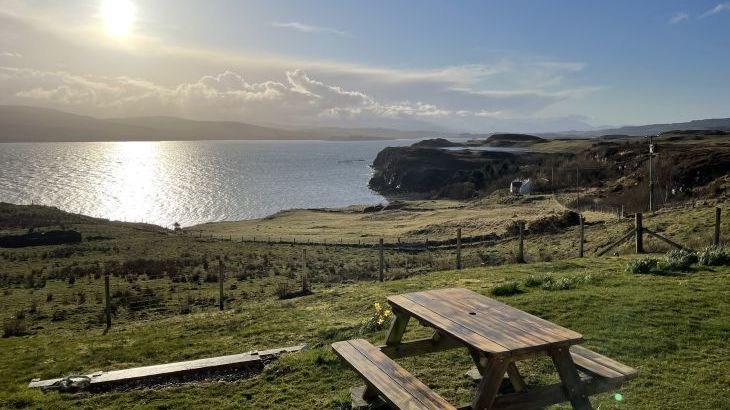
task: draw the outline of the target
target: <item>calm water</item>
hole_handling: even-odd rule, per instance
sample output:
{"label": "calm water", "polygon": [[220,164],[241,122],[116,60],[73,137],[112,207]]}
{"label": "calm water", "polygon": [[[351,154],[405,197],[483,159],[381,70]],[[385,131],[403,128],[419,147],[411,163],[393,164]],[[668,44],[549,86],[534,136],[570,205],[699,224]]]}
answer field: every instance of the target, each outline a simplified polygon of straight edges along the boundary
{"label": "calm water", "polygon": [[359,142],[285,141],[127,142],[95,143],[34,143],[0,144],[0,201],[21,204],[35,203],[55,206],[68,211],[116,220],[149,222],[169,227],[176,221],[185,226],[212,221],[259,218],[284,209],[346,206],[353,204],[369,204],[381,202],[383,198],[366,187],[371,174],[370,163],[384,146],[408,145],[414,141],[396,141]]}

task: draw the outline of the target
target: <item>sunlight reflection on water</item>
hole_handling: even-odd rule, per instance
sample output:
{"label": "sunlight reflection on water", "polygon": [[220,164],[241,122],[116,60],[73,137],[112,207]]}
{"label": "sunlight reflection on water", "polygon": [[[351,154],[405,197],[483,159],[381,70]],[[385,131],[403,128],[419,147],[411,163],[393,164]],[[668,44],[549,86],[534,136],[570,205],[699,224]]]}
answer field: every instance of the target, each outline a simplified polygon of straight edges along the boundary
{"label": "sunlight reflection on water", "polygon": [[129,142],[89,143],[0,144],[0,201],[22,204],[35,203],[57,206],[64,210],[117,220],[149,222],[167,226],[178,220],[183,226],[212,221],[245,219],[262,217],[283,209],[345,206],[351,204],[370,204],[382,201],[382,197],[369,190],[366,185],[371,173],[369,166],[377,153],[385,146],[406,145],[413,141],[353,142],[287,141]]}

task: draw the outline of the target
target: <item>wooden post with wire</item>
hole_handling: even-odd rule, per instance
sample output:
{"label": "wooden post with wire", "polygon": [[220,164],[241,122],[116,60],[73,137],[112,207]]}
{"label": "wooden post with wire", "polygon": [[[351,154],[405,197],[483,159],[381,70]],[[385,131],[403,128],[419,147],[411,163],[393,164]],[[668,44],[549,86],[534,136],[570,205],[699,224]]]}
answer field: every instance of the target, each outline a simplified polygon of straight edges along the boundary
{"label": "wooden post with wire", "polygon": [[720,237],[721,215],[721,209],[719,206],[715,208],[715,220],[714,241],[714,245],[719,247],[720,243]]}
{"label": "wooden post with wire", "polygon": [[224,269],[223,260],[219,258],[219,273],[218,277],[219,287],[219,310],[224,310]]}
{"label": "wooden post with wire", "polygon": [[379,281],[383,283],[384,277],[384,249],[383,238],[379,238]]}
{"label": "wooden post with wire", "polygon": [[108,330],[111,326],[111,311],[110,288],[110,279],[109,274],[107,271],[104,275],[104,284],[105,306],[105,311],[106,327]]}
{"label": "wooden post with wire", "polygon": [[579,258],[582,258],[584,255],[584,218],[582,214],[579,214],[580,225],[579,246]]}
{"label": "wooden post with wire", "polygon": [[520,221],[518,222],[519,232],[519,240],[517,260],[518,263],[525,263],[524,252],[524,229],[525,225],[524,221]]}
{"label": "wooden post with wire", "polygon": [[635,243],[636,253],[639,254],[644,252],[643,245],[643,228],[642,213],[638,212],[635,215]]}
{"label": "wooden post with wire", "polygon": [[462,234],[461,228],[457,228],[456,247],[456,269],[458,270],[462,269],[461,247],[461,232]]}

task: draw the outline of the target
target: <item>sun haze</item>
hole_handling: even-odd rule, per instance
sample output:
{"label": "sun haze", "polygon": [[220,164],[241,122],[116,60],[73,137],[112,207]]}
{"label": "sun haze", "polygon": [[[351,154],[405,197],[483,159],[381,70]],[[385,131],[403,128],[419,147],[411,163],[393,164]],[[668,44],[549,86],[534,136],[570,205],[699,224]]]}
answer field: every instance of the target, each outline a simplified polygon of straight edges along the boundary
{"label": "sun haze", "polygon": [[100,14],[104,25],[105,31],[111,36],[117,38],[127,37],[131,32],[134,22],[136,11],[135,5],[130,0],[103,0],[101,4]]}

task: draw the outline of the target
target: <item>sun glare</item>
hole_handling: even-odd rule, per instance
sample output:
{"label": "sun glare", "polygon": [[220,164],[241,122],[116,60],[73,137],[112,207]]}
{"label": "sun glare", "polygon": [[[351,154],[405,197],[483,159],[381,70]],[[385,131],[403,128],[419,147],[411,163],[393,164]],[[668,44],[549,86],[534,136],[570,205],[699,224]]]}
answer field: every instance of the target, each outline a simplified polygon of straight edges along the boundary
{"label": "sun glare", "polygon": [[101,7],[101,15],[106,30],[109,35],[119,38],[126,37],[131,31],[136,12],[135,4],[128,0],[103,0]]}

